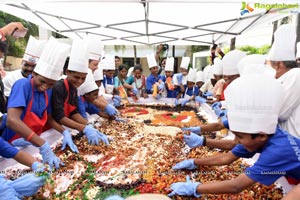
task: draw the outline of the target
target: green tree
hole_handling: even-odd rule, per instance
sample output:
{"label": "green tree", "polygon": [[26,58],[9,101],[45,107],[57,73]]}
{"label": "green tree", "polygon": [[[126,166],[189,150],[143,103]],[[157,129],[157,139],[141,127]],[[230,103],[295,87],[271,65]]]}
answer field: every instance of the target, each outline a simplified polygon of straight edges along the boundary
{"label": "green tree", "polygon": [[8,51],[6,55],[18,57],[22,57],[24,53],[26,45],[30,35],[35,36],[39,35],[38,34],[38,27],[35,25],[29,22],[17,17],[4,12],[0,11],[0,27],[2,27],[11,22],[21,22],[28,30],[28,32],[24,38],[14,39],[16,38],[11,37],[7,37]]}

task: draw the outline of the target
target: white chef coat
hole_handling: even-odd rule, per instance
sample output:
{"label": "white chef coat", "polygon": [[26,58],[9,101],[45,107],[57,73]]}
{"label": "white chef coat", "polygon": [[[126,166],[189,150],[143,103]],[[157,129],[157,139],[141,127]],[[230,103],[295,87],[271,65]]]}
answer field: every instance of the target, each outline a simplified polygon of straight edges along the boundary
{"label": "white chef coat", "polygon": [[277,79],[284,87],[286,91],[286,93],[284,97],[284,105],[283,105],[279,119],[279,125],[285,130],[286,130],[292,135],[296,137],[300,138],[300,68],[295,68],[291,69],[287,72]]}
{"label": "white chef coat", "polygon": [[15,70],[6,75],[3,80],[4,88],[4,92],[5,96],[8,96],[9,97],[13,84],[18,80],[22,78],[24,78],[21,72],[21,69],[17,69],[19,70]]}

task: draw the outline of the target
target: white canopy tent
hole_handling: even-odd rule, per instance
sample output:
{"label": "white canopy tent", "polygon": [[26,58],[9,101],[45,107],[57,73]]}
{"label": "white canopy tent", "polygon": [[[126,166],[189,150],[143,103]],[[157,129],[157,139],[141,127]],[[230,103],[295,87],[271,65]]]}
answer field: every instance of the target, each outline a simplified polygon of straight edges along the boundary
{"label": "white canopy tent", "polygon": [[47,1],[9,1],[9,3],[0,5],[0,10],[19,17],[36,24],[44,28],[57,32],[71,38],[83,38],[87,36],[100,38],[105,45],[121,45],[146,44],[150,45],[162,43],[167,43],[171,45],[209,45],[213,42],[220,43],[245,32],[292,14],[288,11],[283,13],[275,9],[268,11],[264,9],[254,9],[254,11],[246,14],[241,17],[240,11],[242,5],[241,1],[233,0],[221,1],[217,2],[200,0],[199,1],[145,0],[113,1],[94,0],[94,1],[49,0]]}

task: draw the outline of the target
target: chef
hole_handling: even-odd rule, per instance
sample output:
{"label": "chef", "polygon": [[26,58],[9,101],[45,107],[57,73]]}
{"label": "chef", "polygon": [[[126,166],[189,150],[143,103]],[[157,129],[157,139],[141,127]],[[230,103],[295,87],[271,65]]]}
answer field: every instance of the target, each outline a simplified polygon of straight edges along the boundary
{"label": "chef", "polygon": [[185,169],[193,170],[202,165],[214,166],[217,165],[228,165],[241,157],[246,158],[252,158],[256,153],[260,153],[258,160],[250,167],[246,168],[245,172],[232,180],[220,181],[212,183],[186,182],[175,183],[171,185],[172,192],[168,195],[172,196],[176,194],[181,195],[187,195],[199,197],[203,194],[207,193],[211,194],[232,193],[238,193],[257,182],[266,185],[270,185],[283,175],[300,181],[300,158],[299,156],[300,140],[292,136],[287,132],[279,128],[277,125],[278,118],[283,104],[283,99],[285,92],[281,84],[273,78],[264,74],[253,74],[244,76],[237,79],[228,86],[225,92],[228,110],[228,119],[230,128],[235,135],[240,144],[234,147],[230,152],[210,157],[202,158],[188,159],[176,164],[173,168],[174,170]]}
{"label": "chef", "polygon": [[84,82],[86,78],[88,71],[88,56],[87,45],[86,41],[77,39],[73,41],[67,73],[67,78],[58,81],[53,88],[52,107],[53,105],[53,118],[62,125],[72,128],[84,133],[87,137],[90,144],[99,144],[99,139],[108,144],[107,136],[97,130],[91,125],[88,125],[88,120],[82,117],[78,111],[78,93],[77,88],[81,86]]}
{"label": "chef", "polygon": [[[158,74],[159,69],[156,61],[154,55],[150,54],[151,55],[147,55],[147,59],[148,65],[150,71],[150,75],[146,78],[146,93],[148,94],[152,94],[154,98],[155,98],[158,100],[160,98],[164,88],[164,81],[163,77]],[[156,89],[157,87],[157,91]]]}
{"label": "chef", "polygon": [[46,43],[46,40],[38,40],[36,39],[32,36],[30,36],[28,41],[21,65],[21,69],[17,70],[14,71],[10,73],[3,79],[4,89],[4,93],[6,97],[9,97],[13,84],[18,80],[22,78],[26,78],[30,75],[31,75],[41,55],[43,50]]}
{"label": "chef", "polygon": [[269,60],[271,60],[271,64],[272,68],[276,70],[275,78],[282,84],[286,91],[286,96],[283,97],[284,101],[284,105],[279,120],[279,125],[284,129],[294,136],[300,138],[300,69],[297,67],[295,54],[296,32],[296,28],[291,24],[283,25],[278,28],[274,35],[274,42],[270,50],[269,55]]}
{"label": "chef", "polygon": [[187,77],[187,84],[183,87],[185,87],[185,91],[182,97],[181,104],[181,106],[185,106],[188,102],[192,101],[196,98],[195,97],[199,95],[199,91],[196,85],[195,86],[196,80],[196,70],[194,69],[190,69],[188,74]]}
{"label": "chef", "polygon": [[47,162],[50,166],[54,165],[57,169],[61,163],[60,159],[56,157],[48,143],[43,139],[40,136],[46,124],[51,126],[59,131],[64,133],[68,132],[63,129],[52,117],[47,114],[51,114],[51,89],[54,85],[60,76],[61,71],[66,58],[69,53],[69,46],[65,44],[60,43],[53,38],[50,38],[46,45],[41,57],[36,66],[32,75],[30,75],[26,78],[18,80],[13,86],[8,103],[7,123],[7,127],[4,131],[3,138],[7,141],[14,143],[16,141],[23,144],[29,142],[38,147],[39,147],[44,163]]}

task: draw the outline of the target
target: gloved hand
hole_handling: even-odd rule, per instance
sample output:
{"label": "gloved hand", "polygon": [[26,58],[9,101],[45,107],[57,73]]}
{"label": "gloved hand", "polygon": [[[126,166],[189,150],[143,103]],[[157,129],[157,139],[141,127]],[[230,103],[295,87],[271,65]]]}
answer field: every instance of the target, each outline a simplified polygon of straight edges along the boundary
{"label": "gloved hand", "polygon": [[33,195],[44,185],[45,181],[45,177],[41,176],[41,177],[36,176],[33,174],[27,174],[13,181],[11,181],[7,184],[11,187],[15,189],[15,190],[21,198],[25,196],[31,196]]}
{"label": "gloved hand", "polygon": [[194,127],[190,127],[182,128],[183,131],[190,131],[199,135],[201,132],[201,127],[200,126],[196,126]]}
{"label": "gloved hand", "polygon": [[32,164],[31,169],[32,167],[32,171],[37,172],[42,172],[46,170],[46,166],[43,164],[37,161],[36,161]]}
{"label": "gloved hand", "polygon": [[25,147],[33,144],[27,141],[23,138],[18,138],[20,139],[15,139],[17,140],[12,141],[12,145],[16,147]]}
{"label": "gloved hand", "polygon": [[181,106],[185,106],[190,100],[189,99],[185,99],[181,102]]}
{"label": "gloved hand", "polygon": [[116,195],[111,196],[104,199],[106,200],[124,200],[124,198],[121,198],[123,197]]}
{"label": "gloved hand", "polygon": [[102,140],[107,146],[109,143],[106,135],[102,133],[97,130],[91,125],[88,125],[84,128],[83,133],[87,136],[89,144],[95,145],[99,145],[99,139]]}
{"label": "gloved hand", "polygon": [[204,92],[202,95],[202,96],[208,98],[206,97],[213,96],[213,93],[211,92]]}
{"label": "gloved hand", "polygon": [[128,119],[118,118],[119,117],[115,118],[115,121],[120,122],[127,122],[129,120],[126,120]]}
{"label": "gloved hand", "polygon": [[10,200],[19,200],[18,195],[14,188],[8,185],[9,180],[8,182],[4,177],[6,175],[0,175],[0,199],[3,200],[9,199]]}
{"label": "gloved hand", "polygon": [[211,107],[213,108],[216,107],[220,107],[221,109],[222,105],[221,102],[216,102],[214,103],[213,103]]}
{"label": "gloved hand", "polygon": [[137,95],[138,93],[138,89],[135,87],[133,87],[132,91],[134,95]]}
{"label": "gloved hand", "polygon": [[165,84],[162,80],[158,86],[158,90],[161,91],[165,88],[164,87]]}
{"label": "gloved hand", "polygon": [[220,107],[216,106],[214,107],[213,108],[213,109],[218,118],[223,117],[221,116],[226,116],[227,112],[227,110],[222,110]]}
{"label": "gloved hand", "polygon": [[0,130],[4,130],[6,128],[7,114],[3,114],[2,117],[1,125],[0,126]]}
{"label": "gloved hand", "polygon": [[40,154],[41,154],[43,159],[43,163],[48,163],[50,167],[51,170],[52,168],[52,166],[55,165],[56,169],[58,169],[60,164],[64,166],[64,163],[62,162],[61,161],[58,157],[56,157],[51,148],[47,142],[45,142],[40,148],[39,146]]}
{"label": "gloved hand", "polygon": [[187,159],[189,160],[185,160],[178,163],[174,166],[171,168],[174,170],[186,169],[191,170],[198,168],[197,167],[194,163],[194,159]]}
{"label": "gloved hand", "polygon": [[178,84],[181,85],[183,80],[183,75],[184,74],[181,73],[177,74],[177,78],[176,76]]}
{"label": "gloved hand", "polygon": [[157,94],[155,98],[156,100],[160,100],[162,96],[161,94]]}
{"label": "gloved hand", "polygon": [[228,120],[226,115],[221,117],[221,122],[223,123],[224,127],[229,128],[229,125]]}
{"label": "gloved hand", "polygon": [[63,133],[64,137],[63,139],[63,143],[62,150],[64,150],[66,146],[67,144],[73,152],[78,153],[79,153],[77,146],[74,144],[71,136],[71,132],[68,130],[64,130]]}
{"label": "gloved hand", "polygon": [[175,98],[175,106],[179,105],[179,99]]}
{"label": "gloved hand", "polygon": [[117,107],[121,105],[121,100],[120,96],[116,95],[114,95],[113,98],[113,103],[115,107]]}
{"label": "gloved hand", "polygon": [[206,99],[199,96],[197,96],[196,98],[195,96],[195,101],[201,104],[206,103],[207,100]]}
{"label": "gloved hand", "polygon": [[178,195],[192,196],[192,195],[199,198],[201,195],[202,194],[197,194],[197,188],[200,183],[198,182],[191,182],[190,178],[187,174],[186,181],[187,182],[182,182],[174,183],[171,185],[171,189],[174,190],[169,194],[168,195],[169,197],[173,196],[177,194]]}
{"label": "gloved hand", "polygon": [[107,104],[106,108],[105,106],[105,111],[109,116],[113,116],[117,114],[117,110],[113,105],[109,104]]}
{"label": "gloved hand", "polygon": [[184,134],[184,140],[189,147],[192,148],[199,146],[202,146],[204,141],[204,136],[200,136],[194,133],[189,134],[191,135]]}

